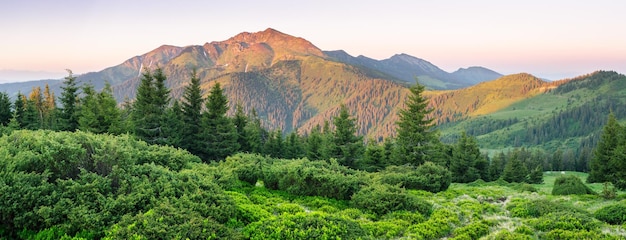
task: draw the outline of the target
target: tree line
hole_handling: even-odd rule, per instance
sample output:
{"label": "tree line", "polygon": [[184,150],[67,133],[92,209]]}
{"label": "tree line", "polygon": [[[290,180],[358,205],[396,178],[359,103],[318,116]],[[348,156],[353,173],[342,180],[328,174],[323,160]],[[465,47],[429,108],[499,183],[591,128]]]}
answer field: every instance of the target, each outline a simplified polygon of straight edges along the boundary
{"label": "tree line", "polygon": [[398,112],[397,135],[379,142],[372,139],[365,141],[358,133],[357,121],[345,105],[341,107],[339,114],[323,124],[315,126],[309,133],[300,133],[296,130],[286,134],[281,129],[269,130],[263,127],[262,121],[254,109],[246,114],[238,103],[233,115],[229,115],[228,99],[219,83],[215,83],[204,98],[200,84],[200,80],[194,70],[180,100],[171,99],[166,83],[167,79],[162,70],[158,68],[152,71],[146,69],[142,74],[135,101],[126,100],[119,107],[114,98],[110,84],[98,92],[89,84],[78,86],[75,78],[70,71],[63,84],[60,100],[61,106],[57,107],[54,95],[47,86],[43,92],[35,87],[28,97],[20,94],[12,104],[6,94],[0,95],[0,104],[3,108],[0,117],[5,132],[20,129],[47,129],[59,131],[80,131],[111,135],[129,134],[150,144],[165,145],[182,148],[199,157],[205,162],[219,161],[236,153],[256,153],[276,158],[288,159],[305,158],[312,160],[324,160],[335,159],[340,164],[349,168],[374,172],[384,170],[390,166],[410,165],[417,167],[429,161],[451,172],[451,182],[471,182],[479,179],[490,181],[503,177],[506,181],[521,182],[541,182],[540,177],[532,177],[540,174],[545,168],[544,159],[529,161],[524,151],[517,150],[491,159],[480,151],[475,138],[463,132],[456,143],[446,144],[441,142],[433,121],[429,116],[433,109],[428,107],[428,100],[422,96],[425,87],[418,84],[411,86],[405,109]]}

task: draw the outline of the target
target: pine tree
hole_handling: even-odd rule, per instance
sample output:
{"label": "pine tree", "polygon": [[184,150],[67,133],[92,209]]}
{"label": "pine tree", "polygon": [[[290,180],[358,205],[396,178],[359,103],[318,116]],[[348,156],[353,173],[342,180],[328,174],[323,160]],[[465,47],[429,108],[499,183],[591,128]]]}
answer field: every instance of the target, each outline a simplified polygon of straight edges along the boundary
{"label": "pine tree", "polygon": [[84,95],[80,101],[81,103],[81,108],[80,108],[78,121],[79,125],[78,128],[82,131],[97,133],[102,133],[106,132],[106,128],[100,124],[98,115],[99,113],[97,98],[95,88],[90,84],[84,85],[82,90]]}
{"label": "pine tree", "polygon": [[264,143],[267,140],[268,134],[267,130],[262,127],[260,118],[259,118],[257,113],[254,107],[251,112],[250,116],[248,116],[249,120],[249,124],[246,125],[246,132],[248,133],[248,137],[247,141],[251,152],[254,153],[263,153]]}
{"label": "pine tree", "polygon": [[102,120],[101,124],[106,127],[105,131],[111,134],[122,134],[126,132],[124,124],[122,122],[122,114],[121,110],[117,106],[117,102],[114,97],[112,88],[109,82],[105,82],[105,86],[97,96],[98,104],[99,114]]}
{"label": "pine tree", "polygon": [[34,130],[42,128],[41,127],[41,123],[39,120],[39,113],[37,109],[35,101],[27,99],[24,97],[23,101],[25,105],[24,106],[24,110],[22,115],[18,116],[21,120],[20,121],[20,126],[24,129]]}
{"label": "pine tree", "polygon": [[264,151],[264,153],[274,158],[285,158],[285,144],[283,135],[282,130],[278,129],[269,133],[268,139],[265,144]]}
{"label": "pine tree", "polygon": [[204,102],[200,86],[200,80],[197,76],[195,68],[192,72],[190,84],[186,86],[183,95],[183,100],[181,104],[182,108],[184,125],[181,143],[181,147],[196,155],[200,154],[203,150],[204,146],[200,141],[202,133],[201,129],[202,113],[202,109]]}
{"label": "pine tree", "polygon": [[37,125],[32,129],[44,129],[44,100],[42,92],[40,87],[33,87],[27,102],[32,104],[35,110],[35,114]]}
{"label": "pine tree", "polygon": [[532,184],[542,184],[543,182],[543,170],[541,166],[539,165],[536,166],[536,167],[532,169],[528,175],[528,178],[526,182]]}
{"label": "pine tree", "polygon": [[495,156],[491,161],[489,165],[488,171],[489,173],[489,180],[484,180],[487,181],[491,181],[496,180],[501,177],[503,171],[504,171],[506,160],[505,162],[506,155],[502,152],[501,152]]}
{"label": "pine tree", "polygon": [[72,71],[68,69],[68,76],[66,77],[62,87],[63,91],[60,99],[62,106],[59,112],[58,121],[59,119],[58,129],[62,131],[75,131],[78,127],[78,113],[79,111],[77,103],[78,103],[78,91],[79,89],[76,84],[76,77],[72,76]]}
{"label": "pine tree", "polygon": [[602,134],[596,148],[595,148],[593,156],[590,163],[590,172],[586,182],[590,183],[605,182],[612,180],[610,178],[613,172],[609,165],[610,158],[614,156],[614,152],[619,143],[620,127],[614,114],[610,112],[607,123],[604,127]]}
{"label": "pine tree", "polygon": [[306,155],[308,159],[313,160],[320,160],[324,158],[322,151],[324,140],[323,141],[323,136],[321,132],[321,128],[318,124],[317,126],[313,128],[307,137],[306,142]]}
{"label": "pine tree", "polygon": [[450,170],[452,174],[452,182],[462,183],[466,183],[474,181],[480,178],[480,174],[475,167],[475,163],[482,158],[478,145],[475,138],[469,136],[463,131],[461,137],[458,142],[454,147],[452,153],[452,158],[450,162]]}
{"label": "pine tree", "polygon": [[511,183],[514,182],[521,183],[519,182],[524,182],[528,173],[527,167],[517,158],[511,158],[507,163],[504,169],[502,176],[503,180],[504,180]]}
{"label": "pine tree", "polygon": [[243,107],[239,102],[236,106],[235,114],[233,118],[233,123],[236,129],[237,135],[237,141],[240,146],[240,152],[251,152],[252,150],[248,141],[249,137],[249,134],[247,130],[247,126],[249,121],[248,117],[243,113]]}
{"label": "pine tree", "polygon": [[4,126],[8,125],[13,115],[12,106],[12,104],[8,95],[6,92],[0,92],[0,125]]}
{"label": "pine tree", "polygon": [[156,144],[166,144],[167,140],[164,127],[166,121],[164,113],[167,108],[170,99],[169,94],[169,90],[165,85],[166,79],[161,69],[157,68],[153,75],[147,68],[142,75],[141,82],[137,90],[136,100],[133,106],[133,120],[135,128],[135,134],[141,139],[149,143]]}
{"label": "pine tree", "polygon": [[165,144],[177,147],[181,147],[182,142],[184,138],[183,135],[185,125],[184,120],[184,114],[181,106],[178,101],[174,101],[171,107],[168,108],[165,112],[165,116],[164,133],[167,137]]}
{"label": "pine tree", "polygon": [[297,129],[293,131],[287,136],[287,138],[285,144],[285,155],[284,157],[288,159],[296,159],[300,158],[305,157],[306,153],[306,152],[303,145],[304,145],[300,136]]}
{"label": "pine tree", "polygon": [[412,164],[417,166],[427,161],[433,161],[438,162],[439,153],[437,150],[440,143],[438,137],[438,133],[432,129],[433,119],[428,118],[428,114],[432,112],[432,109],[428,108],[428,101],[421,96],[425,89],[423,85],[417,83],[410,88],[410,94],[406,102],[406,108],[399,111],[399,120],[397,123],[397,145],[399,152],[398,157],[400,158],[398,162]]}
{"label": "pine tree", "polygon": [[[24,126],[24,122],[23,118],[25,113],[26,105],[25,98],[19,91],[13,105],[14,106],[14,110],[12,118],[16,119],[16,124],[13,125],[18,127],[19,130],[20,129]],[[17,129],[13,129],[16,130],[18,130]]]}
{"label": "pine tree", "polygon": [[228,101],[219,83],[216,83],[212,88],[207,98],[206,105],[207,110],[203,115],[202,120],[203,142],[206,144],[203,152],[200,154],[202,159],[206,161],[211,161],[221,160],[230,155],[238,151],[239,145],[237,142],[237,134],[233,122],[226,115],[228,108]]}
{"label": "pine tree", "polygon": [[346,106],[342,105],[338,116],[333,119],[333,124],[335,125],[335,129],[332,140],[333,142],[332,156],[338,160],[340,164],[353,168],[356,168],[355,161],[359,158],[362,153],[363,147],[362,137],[356,135],[357,129],[354,119],[350,117],[350,115]]}
{"label": "pine tree", "polygon": [[370,139],[363,155],[360,161],[358,161],[358,165],[359,169],[364,170],[370,172],[377,172],[385,168],[386,157],[385,156],[385,150],[383,146],[377,145],[373,139]]}

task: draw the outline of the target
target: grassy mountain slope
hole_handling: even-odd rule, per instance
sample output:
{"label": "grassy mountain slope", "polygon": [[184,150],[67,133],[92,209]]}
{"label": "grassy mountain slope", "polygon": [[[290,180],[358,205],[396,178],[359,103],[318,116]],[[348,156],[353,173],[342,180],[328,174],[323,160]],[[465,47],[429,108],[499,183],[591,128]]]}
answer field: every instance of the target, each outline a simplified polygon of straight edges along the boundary
{"label": "grassy mountain slope", "polygon": [[586,146],[593,146],[598,137],[602,127],[605,123],[608,115],[611,111],[620,119],[626,118],[626,76],[613,72],[600,71],[574,79],[557,83],[547,88],[546,92],[527,99],[523,99],[497,111],[479,116],[472,117],[466,120],[440,126],[443,138],[448,141],[455,139],[460,131],[464,130],[473,135],[478,136],[478,141],[484,149],[501,149],[509,147],[538,147],[548,150],[571,148],[577,149]]}

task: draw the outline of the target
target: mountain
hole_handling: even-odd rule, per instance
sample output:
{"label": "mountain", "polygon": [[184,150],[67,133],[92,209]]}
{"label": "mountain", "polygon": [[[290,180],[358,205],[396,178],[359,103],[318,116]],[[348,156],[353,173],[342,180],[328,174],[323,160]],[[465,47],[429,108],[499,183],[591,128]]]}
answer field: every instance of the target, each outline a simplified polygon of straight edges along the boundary
{"label": "mountain", "polygon": [[[404,54],[399,54],[381,61],[362,56],[353,57],[343,51],[323,51],[305,39],[288,35],[271,28],[257,33],[242,33],[226,40],[182,47],[164,45],[145,54],[133,57],[118,65],[100,71],[77,76],[80,83],[90,82],[100,89],[106,80],[112,84],[116,98],[121,102],[126,98],[133,100],[143,69],[161,68],[168,78],[166,84],[170,88],[173,99],[179,99],[188,83],[192,69],[196,69],[205,97],[209,88],[219,81],[228,97],[231,110],[239,102],[249,112],[255,109],[265,125],[272,129],[282,129],[285,133],[297,130],[304,133],[317,125],[322,125],[336,115],[342,105],[347,106],[357,121],[359,134],[379,140],[385,137],[394,135],[398,109],[402,108],[408,92],[407,79],[417,76],[421,84],[429,83],[431,90],[424,93],[434,110],[432,115],[444,141],[454,142],[462,131],[477,137],[482,149],[500,149],[513,146],[538,147],[551,150],[593,145],[607,113],[612,110],[622,119],[626,119],[626,78],[619,73],[600,71],[572,79],[550,82],[525,73],[504,76],[483,67],[472,67],[448,73],[427,61]],[[28,93],[33,86],[43,86],[44,82],[0,84],[0,91]],[[56,94],[60,95],[60,84],[58,80],[48,82]]]}
{"label": "mountain", "polygon": [[494,71],[481,67],[471,67],[467,69],[460,69],[452,73],[446,72],[428,61],[405,54],[397,54],[389,58],[380,61],[363,56],[354,57],[342,50],[336,51],[325,51],[324,53],[329,57],[337,61],[367,68],[378,71],[393,77],[398,80],[410,83],[415,83],[415,77],[422,84],[431,89],[457,89],[470,86],[481,82],[493,80],[503,76]]}
{"label": "mountain", "polygon": [[540,148],[553,152],[559,149],[573,149],[577,151],[585,148],[590,149],[595,145],[609,113],[613,112],[618,119],[626,120],[626,76],[612,71],[599,71],[587,75],[556,82],[547,82],[534,78],[517,76],[516,80],[524,80],[524,84],[496,91],[490,90],[491,94],[485,95],[480,93],[487,89],[480,85],[493,85],[508,86],[514,84],[510,81],[502,81],[513,76],[506,76],[493,82],[485,83],[451,94],[446,92],[434,97],[441,100],[444,95],[453,95],[452,98],[433,104],[437,109],[463,109],[463,105],[456,106],[465,99],[476,98],[477,107],[464,116],[447,122],[442,120],[438,127],[444,141],[453,142],[463,130],[475,136],[483,149],[502,149],[514,147]]}
{"label": "mountain", "polygon": [[[0,84],[0,92],[6,92],[12,99],[16,97],[18,93],[26,95],[32,91],[33,87],[42,87],[46,85],[54,86],[60,84],[62,80],[56,80],[50,79],[48,80],[42,80],[22,82],[6,83]],[[54,91],[57,92],[59,91]]]}

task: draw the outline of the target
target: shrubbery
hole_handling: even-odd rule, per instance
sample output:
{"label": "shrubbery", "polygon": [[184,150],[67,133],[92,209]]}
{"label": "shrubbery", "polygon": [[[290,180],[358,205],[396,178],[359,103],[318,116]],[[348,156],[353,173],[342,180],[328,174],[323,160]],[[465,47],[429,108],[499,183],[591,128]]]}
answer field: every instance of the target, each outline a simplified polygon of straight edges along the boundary
{"label": "shrubbery", "polygon": [[555,181],[554,186],[552,192],[553,195],[569,195],[573,194],[577,195],[586,194],[595,194],[592,190],[581,181],[577,176],[571,175],[564,175],[558,177]]}
{"label": "shrubbery", "polygon": [[366,233],[356,221],[350,219],[318,212],[314,213],[307,213],[285,214],[275,217],[267,218],[244,227],[243,232],[246,238],[253,239],[355,239],[365,237]]}
{"label": "shrubbery", "polygon": [[394,211],[404,210],[407,211],[415,211],[426,216],[430,215],[432,208],[432,204],[414,195],[408,194],[403,188],[386,184],[375,184],[363,188],[352,197],[351,203],[358,208],[368,211],[381,216]]}
{"label": "shrubbery", "polygon": [[444,167],[435,164],[431,162],[427,162],[417,167],[408,165],[398,166],[390,166],[379,173],[380,178],[380,182],[392,185],[400,185],[400,186],[408,189],[423,190],[435,193],[438,192],[445,191],[451,183],[451,173]]}
{"label": "shrubbery", "polygon": [[594,213],[594,217],[602,221],[606,222],[610,224],[617,225],[626,223],[626,203],[621,202],[614,204],[605,206],[601,208]]}

